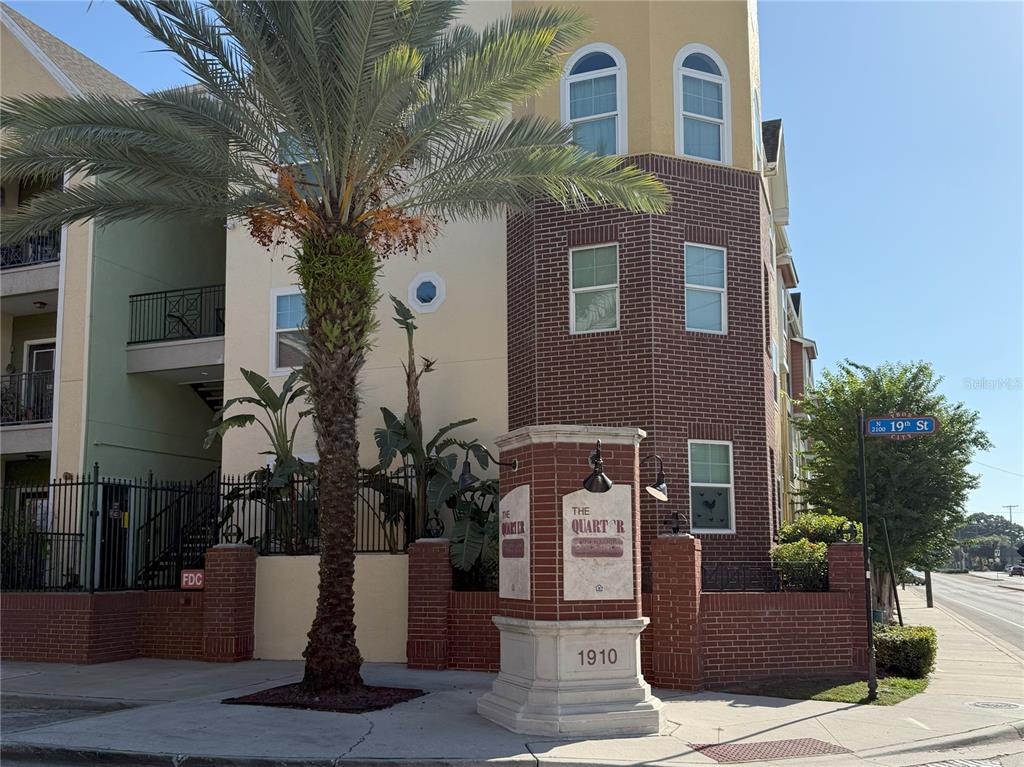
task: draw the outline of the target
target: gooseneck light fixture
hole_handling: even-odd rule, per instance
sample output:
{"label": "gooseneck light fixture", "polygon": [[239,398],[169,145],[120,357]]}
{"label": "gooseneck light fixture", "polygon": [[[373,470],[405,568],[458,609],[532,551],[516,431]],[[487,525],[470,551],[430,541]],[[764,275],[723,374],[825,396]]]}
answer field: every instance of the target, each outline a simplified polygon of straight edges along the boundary
{"label": "gooseneck light fixture", "polygon": [[[461,491],[480,481],[472,472],[471,464],[469,459],[471,448],[466,448],[461,474],[458,479],[458,489]],[[515,472],[518,468],[518,459],[514,459],[510,462],[503,462],[496,459],[484,448],[484,450],[492,463],[499,466],[509,467]]]}
{"label": "gooseneck light fixture", "polygon": [[652,460],[656,460],[658,464],[658,469],[654,485],[649,485],[645,488],[647,493],[660,502],[668,502],[668,491],[662,458],[656,454],[650,454],[640,461],[640,466]]}
{"label": "gooseneck light fixture", "polygon": [[592,493],[604,493],[609,491],[613,485],[612,480],[606,476],[603,470],[603,461],[601,451],[601,441],[598,439],[595,450],[591,454],[589,460],[593,470],[586,478],[583,482],[583,488]]}

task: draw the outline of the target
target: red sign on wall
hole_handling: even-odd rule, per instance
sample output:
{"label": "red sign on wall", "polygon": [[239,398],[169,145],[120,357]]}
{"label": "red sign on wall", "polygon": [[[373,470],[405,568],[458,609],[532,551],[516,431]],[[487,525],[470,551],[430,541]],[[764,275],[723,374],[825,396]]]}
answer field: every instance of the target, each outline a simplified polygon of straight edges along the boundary
{"label": "red sign on wall", "polygon": [[190,569],[188,570],[182,570],[181,575],[180,588],[183,590],[204,590],[205,571],[201,569]]}

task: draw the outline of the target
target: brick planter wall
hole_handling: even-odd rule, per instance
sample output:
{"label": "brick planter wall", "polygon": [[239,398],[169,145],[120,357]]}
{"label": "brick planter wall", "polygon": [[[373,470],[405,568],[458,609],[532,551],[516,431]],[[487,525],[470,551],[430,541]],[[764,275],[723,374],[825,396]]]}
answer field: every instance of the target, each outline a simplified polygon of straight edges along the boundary
{"label": "brick planter wall", "polygon": [[448,668],[498,672],[500,668],[500,635],[491,618],[498,612],[498,592],[467,592],[451,591],[448,595]]}
{"label": "brick planter wall", "polygon": [[181,591],[70,593],[0,593],[0,657],[9,660],[89,664],[144,657],[222,661],[246,660],[252,658],[253,636],[253,607],[255,596],[255,552],[251,547],[233,546],[212,548],[207,554],[205,591]]}
{"label": "brick planter wall", "polygon": [[[830,592],[768,592],[702,593],[700,580],[701,540],[681,537],[659,537],[652,542],[652,593],[642,594],[643,614],[651,618],[651,624],[641,635],[641,666],[649,683],[669,689],[697,690],[717,688],[767,678],[865,673],[866,669],[866,642],[864,626],[862,550],[859,545],[835,544],[828,551]],[[447,541],[432,541],[410,552],[410,648],[429,649],[430,655],[409,656],[409,667],[497,671],[500,666],[500,640],[490,617],[498,612],[498,595],[494,592],[452,592]],[[417,626],[416,640],[412,639],[414,618]]]}

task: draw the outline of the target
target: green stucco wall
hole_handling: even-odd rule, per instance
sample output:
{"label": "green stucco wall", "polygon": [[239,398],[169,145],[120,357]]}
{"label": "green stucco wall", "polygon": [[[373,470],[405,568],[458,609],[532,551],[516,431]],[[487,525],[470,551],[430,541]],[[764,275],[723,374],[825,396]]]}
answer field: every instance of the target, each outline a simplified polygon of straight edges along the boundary
{"label": "green stucco wall", "polygon": [[151,470],[159,480],[182,480],[200,478],[219,465],[219,445],[208,451],[201,446],[214,414],[189,386],[172,383],[150,374],[127,374],[126,346],[129,334],[129,296],[141,293],[224,283],[224,255],[225,229],[220,223],[162,222],[130,222],[97,228],[94,241],[86,417],[85,466],[98,462],[104,477],[141,477]]}

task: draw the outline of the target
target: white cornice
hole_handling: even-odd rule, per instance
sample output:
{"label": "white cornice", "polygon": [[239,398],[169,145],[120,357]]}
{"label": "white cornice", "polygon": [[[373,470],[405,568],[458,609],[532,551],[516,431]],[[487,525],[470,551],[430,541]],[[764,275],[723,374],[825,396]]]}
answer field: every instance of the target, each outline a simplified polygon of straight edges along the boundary
{"label": "white cornice", "polygon": [[632,427],[614,427],[571,425],[540,425],[519,428],[497,438],[494,443],[502,450],[509,450],[532,444],[570,444],[591,443],[599,440],[608,445],[628,445],[637,446],[646,436],[646,431]]}

